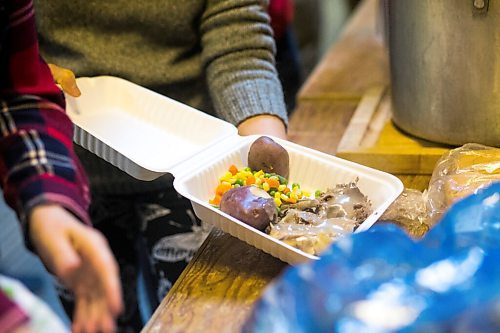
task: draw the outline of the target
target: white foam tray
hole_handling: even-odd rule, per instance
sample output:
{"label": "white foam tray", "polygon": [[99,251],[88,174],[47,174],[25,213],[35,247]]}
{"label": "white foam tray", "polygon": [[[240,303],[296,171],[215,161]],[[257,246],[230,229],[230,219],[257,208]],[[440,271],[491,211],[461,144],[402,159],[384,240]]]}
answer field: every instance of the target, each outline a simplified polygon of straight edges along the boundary
{"label": "white foam tray", "polygon": [[[318,257],[303,252],[243,223],[211,206],[208,202],[213,196],[220,177],[232,163],[241,168],[247,165],[248,148],[258,136],[240,137],[232,125],[124,80],[112,77],[78,78],[78,83],[83,95],[76,99],[68,97],[68,113],[75,125],[75,142],[86,148],[135,177],[144,180],[152,180],[167,172],[175,175],[174,187],[182,195],[191,200],[196,215],[202,220],[210,223],[230,234],[290,264],[295,264]],[[290,158],[290,181],[300,183],[302,188],[314,192],[359,178],[358,187],[372,202],[374,211],[355,232],[364,231],[371,227],[403,190],[403,185],[399,179],[387,173],[329,155],[283,140],[273,138],[288,151]]]}

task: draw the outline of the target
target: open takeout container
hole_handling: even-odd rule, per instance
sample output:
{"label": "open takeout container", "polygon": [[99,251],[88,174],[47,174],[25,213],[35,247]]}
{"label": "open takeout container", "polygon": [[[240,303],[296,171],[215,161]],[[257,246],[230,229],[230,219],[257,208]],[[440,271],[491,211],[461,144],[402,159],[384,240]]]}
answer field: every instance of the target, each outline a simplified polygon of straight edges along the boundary
{"label": "open takeout container", "polygon": [[[152,180],[166,173],[174,175],[174,187],[182,195],[191,201],[196,215],[203,221],[210,223],[228,233],[290,264],[294,264],[318,258],[284,243],[226,214],[209,204],[220,178],[232,163],[239,168],[247,166],[248,147],[260,136],[238,136],[235,126],[183,104],[122,79],[108,76],[79,78],[77,82],[83,94],[77,98],[67,97],[67,111],[75,126],[74,141],[134,177],[144,180]],[[356,232],[364,231],[371,227],[381,215],[403,190],[403,185],[399,179],[387,173],[316,151],[288,141],[272,138],[288,151],[290,158],[290,182],[300,183],[302,188],[310,191],[321,190],[358,179],[358,187],[371,200],[374,211],[358,228]]]}

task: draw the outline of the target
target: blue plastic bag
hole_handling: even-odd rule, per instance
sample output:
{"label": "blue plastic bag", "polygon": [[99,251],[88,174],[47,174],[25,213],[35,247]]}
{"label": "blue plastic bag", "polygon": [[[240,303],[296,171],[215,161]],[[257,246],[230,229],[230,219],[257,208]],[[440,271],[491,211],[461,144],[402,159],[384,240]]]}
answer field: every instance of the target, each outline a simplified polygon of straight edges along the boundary
{"label": "blue plastic bag", "polygon": [[398,228],[390,225],[377,226],[366,232],[352,235],[335,243],[322,255],[320,260],[290,268],[266,290],[244,327],[242,332],[336,332],[340,333],[369,332],[383,333],[388,332],[500,332],[500,182],[456,203],[447,213],[439,224],[419,241],[412,240]]}

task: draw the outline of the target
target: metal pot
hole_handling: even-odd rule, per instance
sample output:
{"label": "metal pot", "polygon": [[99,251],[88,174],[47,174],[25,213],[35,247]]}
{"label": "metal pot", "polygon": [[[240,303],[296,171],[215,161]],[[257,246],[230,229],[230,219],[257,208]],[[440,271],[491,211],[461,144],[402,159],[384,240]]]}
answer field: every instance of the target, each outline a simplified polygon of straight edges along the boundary
{"label": "metal pot", "polygon": [[441,143],[459,145],[469,142],[474,142],[500,147],[500,0],[388,0],[386,4],[388,17],[388,40],[390,55],[393,107],[393,122],[405,131],[416,136]]}

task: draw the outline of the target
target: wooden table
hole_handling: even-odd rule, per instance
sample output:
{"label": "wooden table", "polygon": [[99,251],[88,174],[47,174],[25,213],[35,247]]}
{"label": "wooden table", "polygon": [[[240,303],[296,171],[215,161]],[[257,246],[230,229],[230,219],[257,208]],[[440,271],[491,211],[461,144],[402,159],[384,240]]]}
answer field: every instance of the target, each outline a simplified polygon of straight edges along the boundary
{"label": "wooden table", "polygon": [[[238,332],[251,311],[254,304],[270,281],[279,275],[287,265],[279,260],[219,230],[213,230],[193,259],[155,312],[153,316],[142,332]],[[378,0],[364,0],[348,23],[339,42],[333,46],[308,79],[299,93],[297,107],[290,120],[289,129],[290,140],[305,146],[335,155],[336,148],[348,123],[364,92],[372,87],[389,84],[388,59],[386,50],[381,39],[377,22]],[[422,190],[427,187],[429,176],[423,175],[397,175],[403,182],[405,186]]]}

